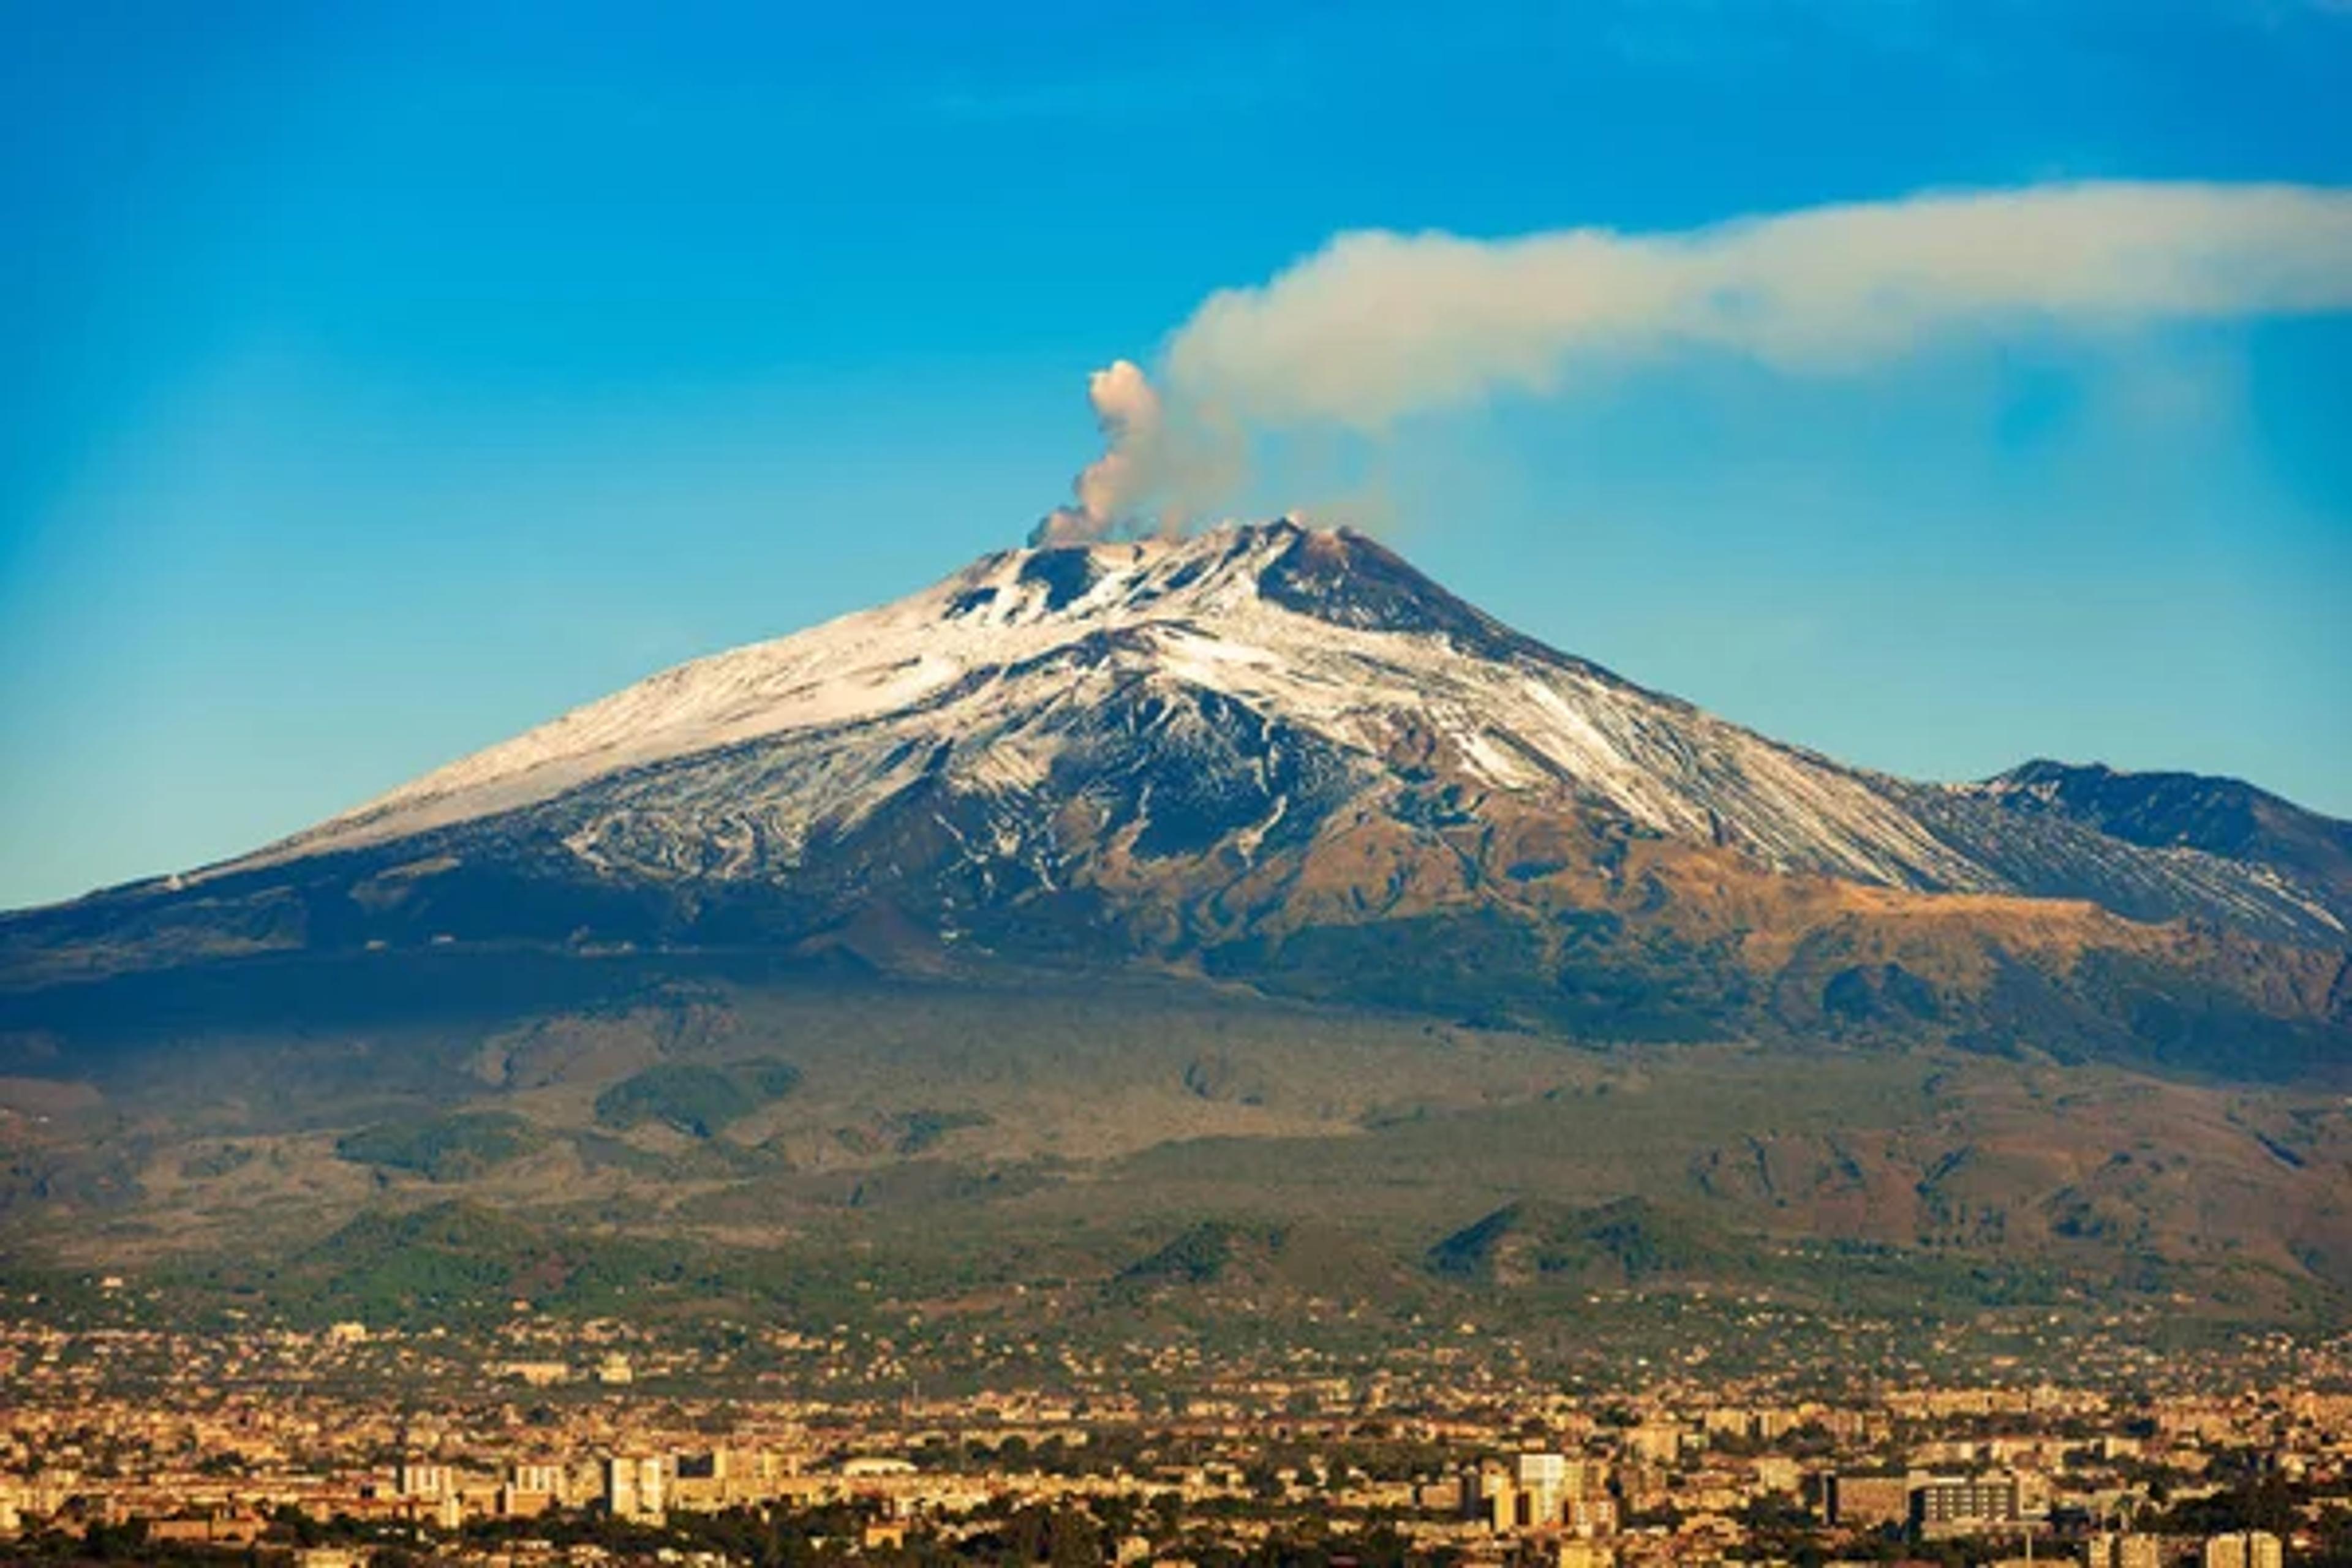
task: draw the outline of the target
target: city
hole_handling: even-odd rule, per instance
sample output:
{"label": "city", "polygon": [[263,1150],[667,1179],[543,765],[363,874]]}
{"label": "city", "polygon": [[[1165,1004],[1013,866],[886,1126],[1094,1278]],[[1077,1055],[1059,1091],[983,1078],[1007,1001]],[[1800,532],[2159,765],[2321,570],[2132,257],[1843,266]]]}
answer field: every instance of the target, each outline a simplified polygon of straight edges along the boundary
{"label": "city", "polygon": [[1002,1321],[977,1332],[844,1325],[824,1332],[726,1325],[669,1339],[614,1320],[561,1322],[525,1313],[487,1332],[365,1325],[163,1327],[121,1281],[103,1281],[88,1307],[13,1299],[0,1340],[0,1535],[16,1559],[383,1563],[941,1562],[1661,1564],[2080,1562],[2093,1568],[2242,1568],[2352,1561],[2352,1334],[2308,1345],[2277,1332],[2195,1358],[2090,1347],[2071,1380],[2000,1355],[1953,1383],[1717,1373],[1701,1349],[1612,1385],[1591,1369],[1540,1373],[1500,1342],[1350,1352],[1274,1348],[1213,1353],[1181,1337],[1097,1352],[1030,1340]]}

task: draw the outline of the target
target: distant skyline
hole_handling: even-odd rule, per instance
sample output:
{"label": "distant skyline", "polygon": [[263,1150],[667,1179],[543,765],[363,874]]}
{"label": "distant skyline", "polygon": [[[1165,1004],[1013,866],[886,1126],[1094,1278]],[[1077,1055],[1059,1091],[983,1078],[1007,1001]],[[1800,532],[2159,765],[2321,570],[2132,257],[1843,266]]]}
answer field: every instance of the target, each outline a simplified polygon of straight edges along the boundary
{"label": "distant skyline", "polygon": [[[1214,290],[1264,284],[1351,229],[1497,239],[1582,226],[1654,235],[1842,204],[2119,180],[2352,187],[2352,9],[2311,0],[2030,5],[2005,0],[1637,0],[1570,6],[915,5],[870,19],[752,6],[92,4],[16,16],[0,73],[0,908],[39,902],[245,851],[671,664],[903,595],[1027,533],[1097,450],[1086,378],[1120,356],[1147,364]],[[1808,374],[1719,342],[1591,376],[1497,388],[1383,426],[1276,432],[1231,507],[1370,526],[1446,585],[1530,633],[1780,739],[1913,777],[1976,778],[2036,755],[2232,774],[2341,816],[2352,797],[2352,316],[2253,310],[2231,317],[1948,332],[1834,375]]]}

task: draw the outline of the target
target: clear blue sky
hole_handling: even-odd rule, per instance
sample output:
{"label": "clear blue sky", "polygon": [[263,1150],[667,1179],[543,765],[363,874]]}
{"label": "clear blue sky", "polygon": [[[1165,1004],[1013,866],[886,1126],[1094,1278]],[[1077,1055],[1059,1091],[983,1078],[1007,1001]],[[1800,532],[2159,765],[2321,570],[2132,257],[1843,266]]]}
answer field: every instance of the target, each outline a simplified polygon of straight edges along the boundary
{"label": "clear blue sky", "polygon": [[[1083,377],[1114,354],[1147,355],[1211,289],[1263,279],[1340,229],[1371,226],[1496,236],[1584,223],[1643,230],[1927,190],[2109,177],[2352,184],[2352,10],[2315,0],[1646,0],[1562,5],[696,5],[83,1],[9,7],[0,110],[0,907],[236,853],[671,662],[903,593],[1024,533],[1095,449]],[[2235,773],[2352,815],[2352,328],[2341,316],[2163,330],[2087,345],[2051,332],[1950,345],[1857,375],[1797,381],[1727,359],[1696,358],[1557,397],[1519,396],[1412,423],[1372,459],[1393,537],[1440,579],[1532,632],[1783,738],[1917,776],[1978,776],[2034,753]]]}

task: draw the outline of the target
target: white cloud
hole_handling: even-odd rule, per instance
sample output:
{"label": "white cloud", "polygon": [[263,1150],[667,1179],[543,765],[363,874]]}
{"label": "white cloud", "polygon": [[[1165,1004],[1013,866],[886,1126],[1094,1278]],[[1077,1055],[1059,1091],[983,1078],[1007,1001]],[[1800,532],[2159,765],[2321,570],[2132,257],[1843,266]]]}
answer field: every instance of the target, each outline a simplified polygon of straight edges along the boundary
{"label": "white cloud", "polygon": [[1212,294],[1166,342],[1157,386],[1128,360],[1096,373],[1089,388],[1107,450],[1077,480],[1078,503],[1048,516],[1036,537],[1073,541],[1142,525],[1174,531],[1239,489],[1253,433],[1322,426],[1378,433],[1402,417],[1507,391],[1538,392],[1612,374],[1627,363],[1693,350],[1741,354],[1792,374],[1852,374],[1943,339],[1997,335],[2037,324],[2079,332],[2125,332],[2157,321],[2331,311],[2352,308],[2352,190],[2283,185],[2089,182],[1828,206],[1659,234],[1568,228],[1496,241],[1376,230],[1343,234],[1262,284]]}
{"label": "white cloud", "polygon": [[1934,338],[2045,321],[2100,331],[2160,320],[2305,312],[2352,308],[2352,191],[2279,185],[2084,184],[1823,207],[1667,234],[1568,229],[1497,241],[1377,231],[1344,234],[1264,284],[1213,294],[1169,341],[1163,367],[1169,400],[1258,426],[1325,421],[1375,429],[1401,416],[1508,389],[1541,391],[1632,357],[1696,348],[1731,351],[1795,372],[1843,372],[1889,361]]}

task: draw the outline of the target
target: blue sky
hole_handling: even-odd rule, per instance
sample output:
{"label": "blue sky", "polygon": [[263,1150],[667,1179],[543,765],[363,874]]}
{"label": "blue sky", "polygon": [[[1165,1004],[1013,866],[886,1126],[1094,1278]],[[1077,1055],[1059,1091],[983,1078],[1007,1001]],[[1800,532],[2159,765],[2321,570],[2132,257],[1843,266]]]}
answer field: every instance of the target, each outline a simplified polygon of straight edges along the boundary
{"label": "blue sky", "polygon": [[[86,3],[15,9],[0,66],[0,906],[33,902],[241,851],[671,662],[904,593],[1024,533],[1096,450],[1084,378],[1115,355],[1149,357],[1213,289],[1260,282],[1351,227],[1497,237],[1578,225],[1664,231],[1832,203],[2081,179],[2352,184],[2352,11],[2294,0],[1641,0],[1574,5],[756,6]],[[2035,753],[2230,773],[2352,815],[2352,321],[2339,315],[1970,334],[1846,375],[1795,376],[1722,353],[1433,411],[1378,439],[1274,441],[1244,508],[1309,503],[1377,522],[1426,570],[1526,629],[1780,737],[1918,776],[1979,776]]]}

